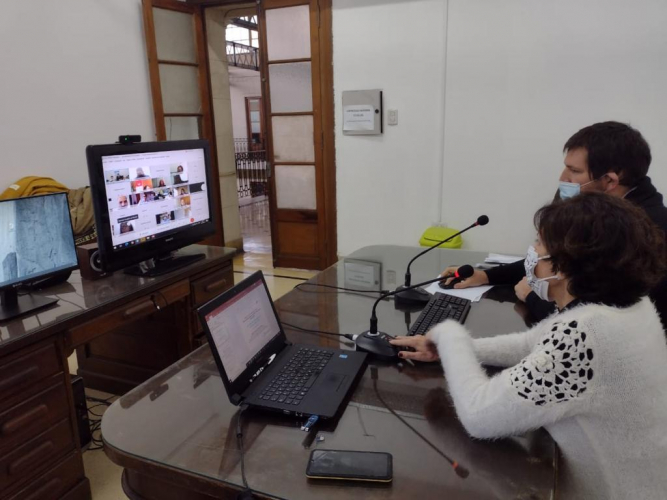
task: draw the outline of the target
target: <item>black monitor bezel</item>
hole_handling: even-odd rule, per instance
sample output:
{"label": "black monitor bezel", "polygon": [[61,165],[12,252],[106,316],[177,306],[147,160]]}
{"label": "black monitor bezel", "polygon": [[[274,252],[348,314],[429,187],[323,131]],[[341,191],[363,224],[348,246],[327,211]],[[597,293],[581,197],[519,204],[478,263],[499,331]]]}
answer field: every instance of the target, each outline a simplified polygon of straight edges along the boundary
{"label": "black monitor bezel", "polygon": [[[242,401],[244,393],[250,386],[258,374],[259,370],[266,366],[270,358],[277,355],[290,344],[287,338],[262,272],[260,269],[233,287],[198,308],[197,312],[205,333],[214,358],[229,398],[232,403],[237,405]],[[245,370],[234,380],[230,381],[223,364],[211,332],[206,321],[206,316],[219,307],[258,282],[261,282],[270,300],[273,312],[279,327],[279,331],[249,363]]]}
{"label": "black monitor bezel", "polygon": [[4,285],[0,281],[0,291],[16,289],[22,287],[24,287],[51,277],[73,271],[79,268],[78,259],[78,255],[76,255],[76,243],[69,205],[67,194],[66,192],[58,192],[25,197],[12,198],[0,200],[0,203],[13,202],[19,202],[39,197],[60,196],[65,197],[65,202],[68,208],[67,212],[69,219],[73,245],[75,253],[75,263],[71,266],[55,270],[49,270],[49,272],[37,276],[33,276],[27,279]]}
{"label": "black monitor bezel", "polygon": [[[218,214],[216,212],[212,193],[213,183],[211,168],[210,146],[206,139],[193,140],[153,142],[126,144],[91,145],[86,148],[89,176],[97,233],[99,253],[103,269],[108,272],[122,269],[146,260],[163,255],[200,241],[216,232]],[[109,156],[186,150],[203,149],[205,158],[206,190],[209,207],[209,222],[175,229],[171,232],[160,233],[155,239],[117,251],[113,249],[110,220],[106,190],[106,183],[102,163],[102,157]]]}

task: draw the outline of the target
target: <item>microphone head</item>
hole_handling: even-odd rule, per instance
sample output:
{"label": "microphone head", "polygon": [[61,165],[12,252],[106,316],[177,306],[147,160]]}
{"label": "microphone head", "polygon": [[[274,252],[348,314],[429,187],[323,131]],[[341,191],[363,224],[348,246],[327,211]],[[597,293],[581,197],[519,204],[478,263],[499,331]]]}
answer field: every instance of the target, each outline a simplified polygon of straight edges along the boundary
{"label": "microphone head", "polygon": [[456,474],[460,477],[464,479],[468,477],[469,475],[469,471],[465,468],[459,465],[457,465],[454,469]]}
{"label": "microphone head", "polygon": [[484,215],[481,215],[477,220],[477,225],[482,226],[488,224],[489,220],[488,216]]}
{"label": "microphone head", "polygon": [[458,278],[465,279],[470,278],[474,273],[474,268],[470,265],[464,265],[458,268],[456,273]]}

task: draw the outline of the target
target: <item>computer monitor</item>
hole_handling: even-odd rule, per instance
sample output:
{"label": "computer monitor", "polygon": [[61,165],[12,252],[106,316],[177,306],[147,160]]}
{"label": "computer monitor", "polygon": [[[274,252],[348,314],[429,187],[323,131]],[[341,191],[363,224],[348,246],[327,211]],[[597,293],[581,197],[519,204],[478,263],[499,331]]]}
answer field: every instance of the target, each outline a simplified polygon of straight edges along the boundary
{"label": "computer monitor", "polygon": [[175,258],[171,254],[175,250],[200,241],[215,232],[215,215],[209,186],[214,186],[211,176],[209,144],[206,140],[179,141],[101,145],[88,146],[86,150],[101,262],[104,271],[112,271],[124,268],[130,274],[153,276],[165,273],[204,257],[203,253]]}
{"label": "computer monitor", "polygon": [[57,275],[70,272],[78,267],[73,232],[66,192],[47,195],[13,199],[0,201],[0,295],[2,299],[0,306],[0,321],[4,321],[56,303],[58,299],[35,296],[28,294],[19,296],[18,292],[21,288]]}

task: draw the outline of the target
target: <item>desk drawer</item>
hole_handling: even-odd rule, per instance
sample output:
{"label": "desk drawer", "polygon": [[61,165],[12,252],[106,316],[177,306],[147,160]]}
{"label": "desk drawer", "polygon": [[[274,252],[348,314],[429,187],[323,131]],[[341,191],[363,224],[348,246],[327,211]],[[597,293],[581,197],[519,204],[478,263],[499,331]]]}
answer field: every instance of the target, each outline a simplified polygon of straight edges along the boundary
{"label": "desk drawer", "polygon": [[65,454],[65,452],[74,449],[74,443],[69,419],[64,419],[47,431],[39,435],[4,457],[0,459],[0,491],[6,491],[12,485],[29,478],[44,468],[45,464]]}
{"label": "desk drawer", "polygon": [[229,265],[214,272],[208,276],[192,281],[192,285],[195,307],[202,305],[233,286],[234,280],[232,266]]}
{"label": "desk drawer", "polygon": [[141,298],[135,300],[80,326],[72,328],[67,334],[67,343],[69,347],[76,347],[89,342],[98,337],[117,328],[127,325],[156,312],[156,303],[161,309],[178,301],[191,294],[188,280],[183,280],[160,290],[159,292],[150,293]]}
{"label": "desk drawer", "polygon": [[27,441],[63,419],[68,417],[69,413],[67,392],[64,384],[61,380],[59,383],[15,406],[10,408],[0,408],[0,457],[5,455],[18,445]]}
{"label": "desk drawer", "polygon": [[58,354],[55,344],[52,343],[26,354],[22,352],[5,358],[0,358],[0,401],[5,399],[13,395],[23,392],[31,385],[39,381],[57,373],[61,370]]}
{"label": "desk drawer", "polygon": [[46,473],[40,476],[39,480],[34,482],[14,495],[8,500],[53,500],[60,499],[80,482],[84,479],[83,465],[80,457],[77,453],[73,453]]}

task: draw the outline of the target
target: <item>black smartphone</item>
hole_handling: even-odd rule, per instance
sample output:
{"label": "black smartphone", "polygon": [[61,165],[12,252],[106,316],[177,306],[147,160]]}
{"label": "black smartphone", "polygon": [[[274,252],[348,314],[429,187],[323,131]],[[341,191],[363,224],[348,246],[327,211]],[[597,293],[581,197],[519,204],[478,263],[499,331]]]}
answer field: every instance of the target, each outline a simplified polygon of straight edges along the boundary
{"label": "black smartphone", "polygon": [[307,477],[313,479],[332,479],[362,481],[381,482],[387,483],[392,481],[393,470],[392,463],[392,457],[390,453],[329,450],[315,449],[311,453],[306,472]]}

